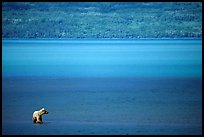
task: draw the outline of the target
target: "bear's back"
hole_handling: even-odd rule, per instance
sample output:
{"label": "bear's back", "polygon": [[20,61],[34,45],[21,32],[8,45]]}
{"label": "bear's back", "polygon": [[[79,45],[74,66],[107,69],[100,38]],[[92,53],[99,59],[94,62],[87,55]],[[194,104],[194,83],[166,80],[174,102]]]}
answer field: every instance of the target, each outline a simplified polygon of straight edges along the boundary
{"label": "bear's back", "polygon": [[38,116],[39,111],[34,111],[33,116],[34,117]]}

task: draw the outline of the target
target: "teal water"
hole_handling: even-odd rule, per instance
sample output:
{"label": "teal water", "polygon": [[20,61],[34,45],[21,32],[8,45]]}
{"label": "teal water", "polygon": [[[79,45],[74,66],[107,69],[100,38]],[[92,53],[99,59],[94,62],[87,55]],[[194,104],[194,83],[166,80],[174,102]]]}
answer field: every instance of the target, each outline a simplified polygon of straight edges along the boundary
{"label": "teal water", "polygon": [[[81,134],[90,134],[94,135],[99,134],[107,135],[112,134],[120,134],[124,135],[129,134],[150,134],[187,135],[189,134],[198,135],[202,134],[202,40],[110,40],[24,40],[15,39],[17,40],[2,40],[2,131],[3,135],[21,135],[30,134],[34,135],[45,134],[43,135],[52,134],[57,135],[72,134],[76,135]],[[48,115],[43,116],[44,125],[36,125],[32,123],[32,112],[43,107],[50,112]]]}
{"label": "teal water", "polygon": [[111,40],[62,40],[63,41],[57,40],[3,40],[2,56],[3,66],[3,76],[57,76],[80,77],[144,77],[148,76],[162,77],[201,77],[202,73],[202,48],[201,40]]}

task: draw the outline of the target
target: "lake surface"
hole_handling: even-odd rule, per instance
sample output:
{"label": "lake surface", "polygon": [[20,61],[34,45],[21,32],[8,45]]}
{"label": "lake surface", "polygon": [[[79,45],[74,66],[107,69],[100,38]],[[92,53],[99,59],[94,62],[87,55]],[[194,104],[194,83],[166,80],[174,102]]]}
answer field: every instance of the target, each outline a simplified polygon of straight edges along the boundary
{"label": "lake surface", "polygon": [[[135,40],[122,40],[118,39],[110,40],[57,40],[43,39],[39,40],[25,39],[8,39],[2,41],[2,133],[7,134],[101,134],[188,134],[202,134],[202,40],[190,40],[186,39],[166,40],[153,39]],[[49,114],[43,116],[44,125],[36,125],[32,123],[32,113],[43,107],[49,111]]]}

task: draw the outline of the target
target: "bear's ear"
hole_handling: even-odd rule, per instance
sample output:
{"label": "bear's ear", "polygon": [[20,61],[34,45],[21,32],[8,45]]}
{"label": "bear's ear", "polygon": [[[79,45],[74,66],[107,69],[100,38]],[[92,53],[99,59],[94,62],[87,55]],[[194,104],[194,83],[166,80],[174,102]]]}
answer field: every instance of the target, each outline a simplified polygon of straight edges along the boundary
{"label": "bear's ear", "polygon": [[44,108],[40,109],[43,110],[44,110]]}

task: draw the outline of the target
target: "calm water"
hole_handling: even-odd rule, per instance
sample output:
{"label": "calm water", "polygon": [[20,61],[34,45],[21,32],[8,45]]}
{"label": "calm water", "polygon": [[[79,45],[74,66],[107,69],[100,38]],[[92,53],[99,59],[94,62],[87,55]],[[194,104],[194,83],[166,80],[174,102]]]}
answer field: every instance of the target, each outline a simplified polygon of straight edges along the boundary
{"label": "calm water", "polygon": [[[2,47],[2,118],[3,134],[201,134],[202,128],[202,40],[47,40],[27,40],[2,40]],[[32,115],[33,111],[45,107],[50,113],[42,117],[45,124],[41,125],[36,125],[32,124]]]}

